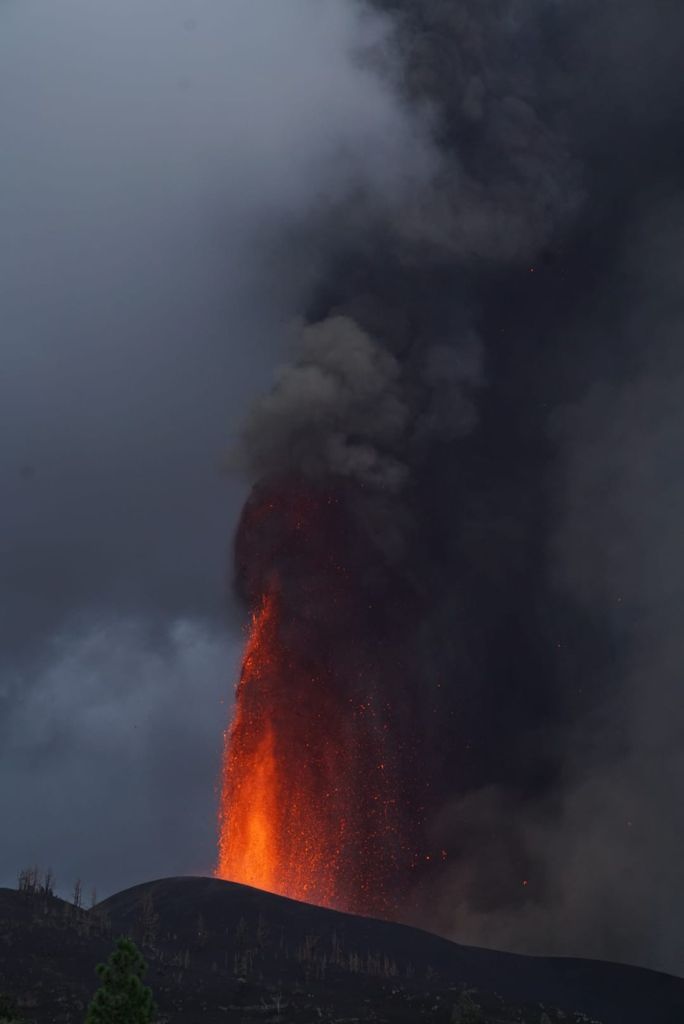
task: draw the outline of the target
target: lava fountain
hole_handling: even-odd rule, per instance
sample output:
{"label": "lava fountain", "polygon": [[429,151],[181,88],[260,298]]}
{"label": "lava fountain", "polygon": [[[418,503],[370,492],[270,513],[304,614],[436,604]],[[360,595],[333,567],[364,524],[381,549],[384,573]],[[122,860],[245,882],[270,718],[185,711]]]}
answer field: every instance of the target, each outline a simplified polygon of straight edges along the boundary
{"label": "lava fountain", "polygon": [[219,818],[219,855],[216,876],[312,903],[358,913],[393,916],[393,880],[402,865],[401,786],[391,707],[379,682],[383,663],[387,664],[389,638],[383,602],[372,607],[359,565],[368,565],[360,538],[351,527],[345,498],[333,490],[283,483],[258,488],[245,508],[236,541],[237,583],[251,610],[251,624],[237,689],[233,722],[226,733]]}

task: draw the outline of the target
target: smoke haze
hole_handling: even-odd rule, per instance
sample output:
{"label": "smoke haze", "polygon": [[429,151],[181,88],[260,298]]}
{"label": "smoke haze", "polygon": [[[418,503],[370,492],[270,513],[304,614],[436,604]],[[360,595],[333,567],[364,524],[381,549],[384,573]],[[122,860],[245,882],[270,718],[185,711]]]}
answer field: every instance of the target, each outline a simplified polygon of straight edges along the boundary
{"label": "smoke haze", "polygon": [[[634,960],[680,972],[674,932],[661,918],[683,893],[679,865],[681,762],[676,690],[678,590],[676,461],[680,383],[676,278],[682,235],[675,185],[682,154],[672,142],[679,102],[654,54],[674,71],[667,33],[682,27],[680,15],[604,5],[376,3],[396,18],[395,46],[402,58],[399,92],[426,114],[441,162],[394,219],[371,207],[355,237],[325,225],[338,238],[311,298],[299,351],[268,396],[252,409],[244,439],[250,471],[260,480],[281,472],[353,481],[352,518],[376,550],[357,565],[360,602],[392,598],[381,565],[402,577],[418,605],[410,640],[402,629],[402,682],[377,680],[381,693],[410,708],[416,748],[429,794],[421,848],[427,862],[446,849],[446,864],[420,868],[402,914],[465,941],[524,949]],[[357,379],[347,370],[363,339],[367,363]]]}
{"label": "smoke haze", "polygon": [[0,851],[0,884],[13,884],[23,862],[51,863],[65,893],[78,875],[103,894],[151,876],[210,870],[214,863],[216,789],[222,740],[242,638],[240,614],[227,602],[227,550],[245,485],[224,472],[225,453],[251,399],[266,385],[319,258],[314,244],[295,243],[295,228],[362,194],[389,209],[430,165],[432,154],[415,142],[422,125],[366,67],[363,51],[382,47],[388,28],[347,3],[300,0],[260,12],[251,2],[27,0],[0,9],[0,127],[4,141],[0,170],[0,305],[2,316],[2,522],[0,727],[3,833],[12,837]]}
{"label": "smoke haze", "polygon": [[[0,865],[8,883],[22,859],[52,859],[57,873],[94,871],[103,891],[148,875],[207,869],[214,782],[238,637],[236,610],[222,622],[228,538],[245,490],[216,471],[226,447],[252,483],[286,472],[341,484],[364,555],[364,593],[390,595],[397,579],[405,673],[392,679],[398,711],[410,725],[431,790],[423,831],[424,851],[448,850],[447,861],[420,870],[405,899],[405,916],[462,940],[526,950],[601,956],[684,972],[677,935],[684,906],[682,867],[681,553],[682,263],[684,217],[678,64],[684,14],[670,3],[390,0],[261,6],[245,3],[25,1],[2,8],[0,120],[8,147],[0,167],[1,295],[7,370],[3,375],[3,642],[3,793],[15,841]],[[130,820],[163,822],[121,858],[99,837],[119,835],[123,809],[98,826],[94,804],[111,768],[78,744],[103,726],[111,722],[111,759],[130,758],[147,780]],[[46,805],[38,764],[52,775],[51,814],[35,813]],[[81,866],[74,863],[73,820],[83,823]],[[129,731],[138,720],[146,742],[129,754]]]}

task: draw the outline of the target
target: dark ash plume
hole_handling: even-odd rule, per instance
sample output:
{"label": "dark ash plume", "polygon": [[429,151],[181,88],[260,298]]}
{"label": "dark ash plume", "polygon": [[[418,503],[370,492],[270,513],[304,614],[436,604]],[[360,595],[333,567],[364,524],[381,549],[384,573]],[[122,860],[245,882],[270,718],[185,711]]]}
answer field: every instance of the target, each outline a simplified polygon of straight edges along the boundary
{"label": "dark ash plume", "polygon": [[[657,879],[639,887],[652,909],[634,908],[628,875],[651,871],[644,841],[624,855],[632,809],[661,799],[664,812],[675,813],[665,780],[646,754],[664,733],[663,701],[672,701],[671,672],[647,653],[649,638],[670,652],[675,618],[671,597],[682,581],[678,571],[631,598],[632,619],[615,616],[611,557],[631,580],[640,545],[643,566],[654,551],[665,565],[676,545],[642,519],[625,528],[623,518],[639,480],[623,447],[643,437],[630,394],[649,416],[648,457],[661,467],[652,494],[665,501],[665,455],[679,417],[680,373],[654,384],[648,360],[669,359],[682,322],[677,302],[652,311],[644,288],[633,293],[628,317],[645,329],[657,324],[659,344],[648,354],[623,315],[625,254],[630,245],[626,208],[636,195],[647,209],[663,173],[676,180],[684,159],[673,142],[679,100],[640,42],[642,28],[674,75],[669,37],[684,20],[669,7],[661,22],[628,3],[545,4],[534,0],[375,0],[374,6],[394,19],[393,52],[371,54],[379,73],[393,77],[406,102],[423,113],[440,157],[433,174],[393,208],[360,195],[357,217],[335,209],[319,224],[325,256],[290,366],[280,371],[272,392],[255,407],[245,430],[243,461],[259,489],[283,478],[322,481],[341,494],[351,536],[362,538],[347,564],[354,600],[384,613],[356,623],[358,650],[370,650],[377,630],[398,671],[375,675],[379,695],[393,703],[398,752],[422,782],[408,792],[406,814],[419,826],[399,913],[467,941],[630,959],[681,970],[671,944],[649,945],[640,937],[645,918],[654,932],[663,895]],[[307,559],[308,583],[278,549],[273,558],[280,574],[291,574],[292,617],[311,614],[297,599],[314,587],[317,615],[335,620],[314,563]],[[653,126],[640,110],[613,43],[658,107],[661,124]],[[650,667],[657,708],[649,716],[649,744],[643,738],[644,664]],[[663,838],[664,878],[672,878],[673,836],[680,833],[681,810],[675,827]],[[642,238],[642,251],[659,260],[660,223]],[[628,800],[620,773],[630,778],[648,760],[648,772]],[[599,93],[576,77],[582,58]],[[348,636],[329,655],[346,663]],[[667,596],[669,613],[652,626]],[[681,257],[679,233],[668,256]]]}

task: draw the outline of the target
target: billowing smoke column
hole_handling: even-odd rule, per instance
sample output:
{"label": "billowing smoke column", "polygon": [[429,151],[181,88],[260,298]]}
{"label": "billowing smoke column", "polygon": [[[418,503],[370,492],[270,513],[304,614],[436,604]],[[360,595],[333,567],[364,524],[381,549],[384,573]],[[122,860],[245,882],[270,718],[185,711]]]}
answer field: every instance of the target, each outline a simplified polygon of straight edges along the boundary
{"label": "billowing smoke column", "polygon": [[[486,374],[500,375],[498,365],[486,366],[486,335],[495,331],[487,304],[513,274],[519,276],[577,205],[577,190],[564,146],[533,109],[534,86],[525,63],[529,29],[504,16],[501,4],[398,4],[396,43],[407,59],[397,88],[429,105],[435,173],[395,207],[376,209],[363,196],[355,233],[341,228],[349,209],[324,217],[329,258],[294,342],[293,358],[246,423],[241,457],[255,485],[237,533],[237,585],[253,616],[233,723],[227,737],[222,789],[219,875],[303,899],[361,912],[407,915],[407,897],[430,866],[449,857],[455,837],[432,826],[446,796],[463,793],[505,772],[512,785],[528,783],[528,765],[515,754],[522,737],[502,743],[497,715],[516,726],[522,699],[536,724],[544,700],[534,692],[539,670],[525,681],[526,635],[518,636],[509,595],[535,562],[538,540],[533,522],[507,522],[520,493],[519,473],[544,456],[533,442],[530,455],[504,470],[505,446],[517,445],[515,415],[495,424],[483,417],[481,396]],[[476,732],[486,709],[497,748]],[[499,661],[500,645],[507,647],[506,665]],[[539,501],[532,482],[527,500]],[[461,850],[472,836],[458,835]]]}
{"label": "billowing smoke column", "polygon": [[252,624],[224,766],[219,875],[341,908],[408,918],[449,930],[542,905],[551,891],[536,823],[558,814],[567,737],[592,714],[610,676],[611,651],[599,618],[591,619],[555,583],[550,559],[558,452],[550,413],[582,389],[578,350],[565,351],[562,330],[595,269],[586,261],[581,178],[565,133],[580,135],[581,106],[564,106],[569,81],[556,57],[567,7],[522,0],[376,0],[374,6],[392,16],[398,61],[375,53],[376,65],[424,117],[434,173],[397,203],[381,203],[359,194],[356,209],[330,210],[292,239],[322,235],[320,272],[294,341],[293,357],[246,423],[241,457],[254,485],[235,544],[238,588],[250,609]]}

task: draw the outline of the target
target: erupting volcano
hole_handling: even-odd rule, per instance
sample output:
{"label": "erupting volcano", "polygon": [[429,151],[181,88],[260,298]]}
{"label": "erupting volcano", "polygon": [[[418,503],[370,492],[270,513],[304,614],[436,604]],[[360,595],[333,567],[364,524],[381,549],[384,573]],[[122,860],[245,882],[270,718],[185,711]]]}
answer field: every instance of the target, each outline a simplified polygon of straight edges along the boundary
{"label": "erupting volcano", "polygon": [[361,541],[352,528],[342,490],[280,484],[259,488],[244,510],[236,544],[238,582],[253,614],[237,692],[234,720],[226,735],[221,798],[218,876],[298,899],[343,910],[389,916],[393,910],[393,879],[401,868],[405,841],[400,804],[403,796],[390,707],[379,684],[384,649],[390,639],[383,609],[371,607],[362,580],[349,567],[359,565]]}

